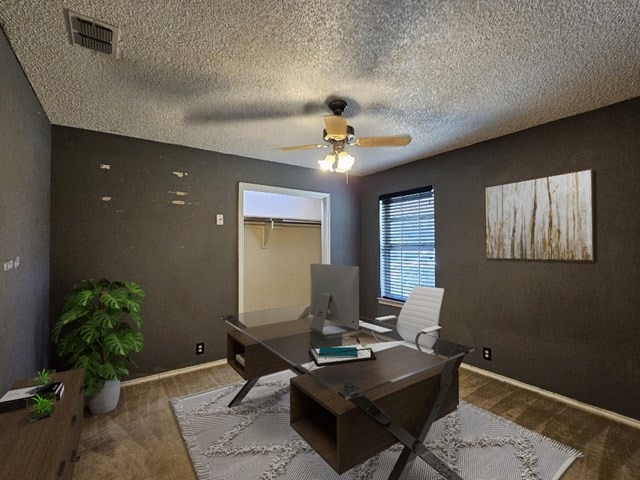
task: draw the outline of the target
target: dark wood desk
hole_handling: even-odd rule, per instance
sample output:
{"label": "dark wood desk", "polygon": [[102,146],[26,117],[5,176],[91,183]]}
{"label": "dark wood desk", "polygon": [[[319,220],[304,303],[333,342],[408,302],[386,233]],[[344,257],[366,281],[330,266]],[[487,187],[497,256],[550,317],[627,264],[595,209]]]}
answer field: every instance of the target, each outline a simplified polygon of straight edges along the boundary
{"label": "dark wood desk", "polygon": [[[83,416],[84,394],[83,386],[84,380],[84,371],[79,369],[55,373],[51,381],[61,381],[65,384],[62,398],[56,402],[55,409],[51,417],[29,423],[26,417],[27,413],[26,408],[0,414],[0,479],[35,479],[39,480],[60,479],[71,479],[77,455]],[[24,388],[31,384],[24,380],[16,383],[12,388]]]}
{"label": "dark wood desk", "polygon": [[[310,375],[302,375],[291,379],[291,425],[337,473],[341,474],[398,442],[387,430],[373,420],[352,402],[337,394]],[[367,393],[367,397],[408,431],[413,431],[415,423],[438,382],[442,368],[441,364],[432,371],[422,371],[397,382],[377,387]],[[376,361],[345,364],[338,366],[341,371],[339,376],[330,368],[325,368],[320,374],[335,375],[337,382],[346,377],[356,385],[364,383],[377,376],[383,378],[411,370],[413,364],[425,362],[424,354],[410,348],[400,346],[378,352]],[[458,378],[456,373],[455,379],[438,414],[438,419],[452,412],[458,407]],[[323,380],[331,383],[331,378]]]}
{"label": "dark wood desk", "polygon": [[460,480],[459,476],[429,451],[424,444],[427,433],[435,420],[455,410],[458,404],[458,368],[465,354],[473,349],[440,338],[433,347],[439,355],[430,355],[405,346],[398,346],[377,352],[374,360],[330,365],[315,370],[306,366],[311,360],[309,349],[324,345],[340,345],[345,339],[341,337],[323,336],[310,330],[310,318],[291,320],[291,308],[287,308],[281,316],[277,310],[263,312],[254,312],[223,317],[224,322],[236,329],[228,333],[227,362],[247,381],[228,406],[238,405],[261,376],[290,369],[299,375],[291,380],[291,425],[337,473],[341,474],[399,441],[405,446],[389,477],[393,480],[404,478],[418,456],[447,478]]}
{"label": "dark wood desk", "polygon": [[[256,341],[238,331],[232,331],[227,333],[227,362],[243,379],[248,380],[290,369],[289,364],[272,352],[267,349]],[[238,360],[238,354],[243,360],[244,364]]]}

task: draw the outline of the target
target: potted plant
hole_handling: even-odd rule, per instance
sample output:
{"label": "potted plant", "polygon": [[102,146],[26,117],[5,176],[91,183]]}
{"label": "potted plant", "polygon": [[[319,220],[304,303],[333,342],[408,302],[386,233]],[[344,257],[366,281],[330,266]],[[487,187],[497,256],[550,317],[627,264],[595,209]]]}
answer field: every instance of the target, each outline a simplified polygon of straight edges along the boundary
{"label": "potted plant", "polygon": [[85,394],[89,399],[89,407],[92,413],[105,413],[116,407],[120,393],[120,379],[129,373],[127,364],[135,364],[130,357],[130,353],[142,351],[143,343],[143,336],[141,332],[141,303],[144,293],[141,287],[133,282],[110,281],[103,279],[97,282],[87,279],[74,286],[74,290],[66,296],[62,313],[52,329],[51,337],[59,356],[66,359],[66,365],[73,368],[83,368],[85,372]]}
{"label": "potted plant", "polygon": [[27,402],[28,406],[27,417],[29,421],[33,421],[48,417],[53,413],[55,402],[55,396],[53,397],[42,395],[35,395],[32,397],[28,398]]}
{"label": "potted plant", "polygon": [[39,385],[43,386],[48,384],[50,380],[51,373],[48,369],[43,369],[36,372],[36,381],[37,385]]}

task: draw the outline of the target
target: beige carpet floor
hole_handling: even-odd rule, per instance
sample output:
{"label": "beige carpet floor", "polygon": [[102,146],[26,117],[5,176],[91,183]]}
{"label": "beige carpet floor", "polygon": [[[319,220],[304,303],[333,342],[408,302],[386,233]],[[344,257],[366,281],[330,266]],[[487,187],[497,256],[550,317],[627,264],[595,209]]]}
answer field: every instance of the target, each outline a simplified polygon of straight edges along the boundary
{"label": "beige carpet floor", "polygon": [[[85,415],[79,453],[81,457],[75,468],[74,480],[120,479],[143,480],[149,479],[196,480],[195,475],[169,402],[170,398],[208,390],[242,380],[229,366],[222,365],[129,386],[123,387],[120,403],[115,411],[99,416]],[[585,456],[577,459],[561,480],[638,480],[640,470],[640,429],[635,428],[491,378],[463,369],[460,378],[460,395],[462,399],[581,451]]]}

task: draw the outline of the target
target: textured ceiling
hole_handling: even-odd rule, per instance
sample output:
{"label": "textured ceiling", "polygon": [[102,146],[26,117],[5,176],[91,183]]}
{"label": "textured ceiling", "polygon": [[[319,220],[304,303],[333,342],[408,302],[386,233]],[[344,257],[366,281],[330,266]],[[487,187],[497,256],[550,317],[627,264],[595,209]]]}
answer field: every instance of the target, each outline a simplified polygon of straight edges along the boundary
{"label": "textured ceiling", "polygon": [[[329,114],[325,99],[338,96],[350,102],[345,114],[358,136],[410,134],[414,141],[403,148],[349,149],[357,158],[353,173],[360,176],[544,123],[640,96],[640,0],[524,0],[394,1],[384,0],[334,1],[252,0],[186,1],[114,0],[107,2],[82,0],[0,0],[0,22],[51,123],[315,168],[324,151],[313,150],[281,152],[276,147],[322,142],[321,115]],[[118,59],[69,44],[64,7],[121,28]]]}

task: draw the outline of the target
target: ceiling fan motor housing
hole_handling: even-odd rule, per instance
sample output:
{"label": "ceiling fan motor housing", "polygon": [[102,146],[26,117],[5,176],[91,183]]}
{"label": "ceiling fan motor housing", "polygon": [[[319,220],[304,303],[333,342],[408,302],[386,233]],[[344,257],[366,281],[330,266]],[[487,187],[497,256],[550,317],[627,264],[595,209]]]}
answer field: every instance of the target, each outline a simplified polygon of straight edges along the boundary
{"label": "ceiling fan motor housing", "polygon": [[326,129],[323,130],[323,139],[327,142],[331,143],[336,142],[343,142],[346,144],[352,144],[355,140],[355,131],[353,127],[349,125],[347,125],[345,134],[328,134]]}

